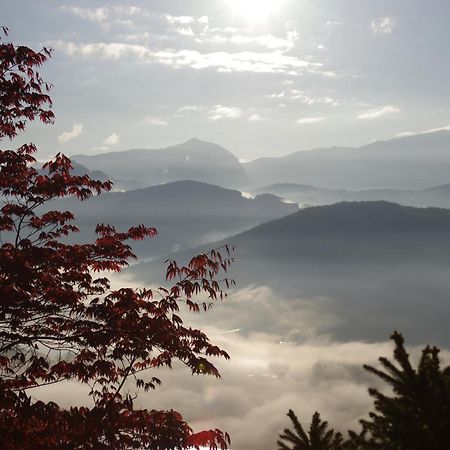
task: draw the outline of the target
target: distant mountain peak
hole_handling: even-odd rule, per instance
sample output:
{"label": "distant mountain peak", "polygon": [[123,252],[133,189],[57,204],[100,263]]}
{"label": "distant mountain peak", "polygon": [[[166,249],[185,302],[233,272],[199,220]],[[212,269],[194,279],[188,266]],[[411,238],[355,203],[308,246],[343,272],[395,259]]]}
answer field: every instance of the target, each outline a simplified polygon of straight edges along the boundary
{"label": "distant mountain peak", "polygon": [[212,142],[206,141],[196,138],[192,138],[188,140],[179,144],[176,144],[167,148],[167,149],[180,148],[204,148],[221,150],[231,154],[231,152],[220,145]]}
{"label": "distant mountain peak", "polygon": [[197,138],[192,138],[185,142],[164,148],[151,150],[137,149],[119,152],[105,153],[94,155],[75,155],[74,159],[92,170],[98,168],[118,178],[125,179],[133,179],[153,185],[187,179],[231,187],[238,187],[248,185],[249,181],[245,172],[237,157],[228,150],[216,144],[203,141]]}
{"label": "distant mountain peak", "polygon": [[209,145],[209,142],[204,141],[198,138],[195,138],[195,137],[186,141],[179,145],[188,144],[203,144],[208,143]]}

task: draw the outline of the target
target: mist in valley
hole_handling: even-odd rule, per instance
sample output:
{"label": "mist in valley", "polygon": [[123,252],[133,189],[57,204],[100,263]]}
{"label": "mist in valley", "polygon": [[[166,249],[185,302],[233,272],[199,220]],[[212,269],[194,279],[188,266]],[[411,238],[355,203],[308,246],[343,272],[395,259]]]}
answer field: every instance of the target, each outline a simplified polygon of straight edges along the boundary
{"label": "mist in valley", "polygon": [[[27,9],[13,1],[0,6],[0,14],[12,24],[12,40],[55,49],[45,76],[54,84],[54,109],[58,113],[51,131],[43,132],[34,124],[19,138],[39,144],[34,167],[39,185],[53,175],[42,163],[58,153],[70,155],[73,176],[113,182],[110,191],[83,199],[67,196],[37,198],[36,214],[55,210],[72,212],[78,232],[61,236],[62,243],[74,245],[97,241],[96,225],[109,224],[120,232],[141,224],[157,229],[156,237],[126,241],[135,255],[122,271],[93,273],[110,278],[112,288],[169,288],[175,280],[166,280],[166,269],[172,260],[187,266],[193,257],[215,250],[232,260],[229,269],[218,278],[228,296],[211,301],[211,308],[196,314],[182,300],[178,314],[186,326],[200,329],[232,359],[211,357],[222,377],[200,376],[178,361],[170,368],[146,369],[144,378],[159,377],[163,385],[145,393],[129,380],[122,387],[134,398],[136,408],[179,411],[194,430],[220,429],[230,432],[233,450],[274,450],[279,435],[289,423],[285,413],[292,408],[306,428],[316,410],[338,431],[360,430],[360,421],[374,408],[368,386],[390,393],[382,382],[362,368],[366,363],[377,367],[379,357],[393,357],[392,332],[402,332],[412,361],[416,364],[425,345],[438,345],[443,367],[450,364],[450,96],[448,51],[450,2],[392,2],[310,0],[177,2],[73,2],[56,6],[49,0],[37,4],[26,0]],[[88,386],[73,379],[28,390],[32,400],[56,401],[63,408],[94,404]],[[27,229],[39,241],[31,219],[1,231],[1,246],[13,245],[18,229]],[[21,201],[12,191],[7,191],[2,202]]]}

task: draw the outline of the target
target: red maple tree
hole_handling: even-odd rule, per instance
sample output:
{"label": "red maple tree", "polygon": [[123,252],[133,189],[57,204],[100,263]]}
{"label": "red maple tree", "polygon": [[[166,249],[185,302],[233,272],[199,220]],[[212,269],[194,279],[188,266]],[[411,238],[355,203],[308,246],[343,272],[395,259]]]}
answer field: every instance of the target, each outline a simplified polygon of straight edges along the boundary
{"label": "red maple tree", "polygon": [[[218,274],[227,269],[231,261],[228,250],[225,259],[217,250],[194,257],[187,266],[180,266],[174,261],[168,262],[167,277],[172,286],[154,290],[125,288],[113,290],[104,272],[120,271],[134,255],[128,242],[154,236],[157,230],[140,225],[121,233],[103,223],[97,226],[97,241],[87,244],[66,244],[63,237],[77,230],[72,212],[48,210],[48,202],[56,198],[71,196],[83,200],[112,188],[110,183],[73,175],[70,159],[60,153],[40,170],[34,168],[36,147],[28,143],[15,150],[0,149],[0,188],[3,205],[0,211],[0,406],[0,449],[125,449],[129,448],[178,449],[203,446],[226,449],[229,443],[228,434],[215,430],[194,433],[178,412],[134,409],[132,396],[123,392],[125,380],[132,378],[138,387],[146,390],[155,388],[161,381],[155,377],[148,378],[148,369],[171,365],[173,360],[181,360],[194,373],[221,376],[209,359],[213,356],[228,358],[227,353],[211,343],[203,332],[186,326],[179,314],[181,306],[197,312],[208,307],[211,302],[224,297],[223,284],[229,285],[227,280],[218,281]],[[49,85],[42,80],[37,70],[51,55],[46,47],[40,52],[0,40],[0,140],[11,139],[31,121],[38,118],[45,123],[53,122]],[[33,388],[74,379],[89,385],[93,406],[63,409],[55,402],[32,401],[28,390]]]}

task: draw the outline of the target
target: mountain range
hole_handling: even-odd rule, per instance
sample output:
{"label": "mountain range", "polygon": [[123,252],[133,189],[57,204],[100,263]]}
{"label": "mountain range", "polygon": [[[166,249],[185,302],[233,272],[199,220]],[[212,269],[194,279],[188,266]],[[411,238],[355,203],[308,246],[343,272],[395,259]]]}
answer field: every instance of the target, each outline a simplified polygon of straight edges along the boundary
{"label": "mountain range", "polygon": [[382,188],[413,189],[420,189],[448,183],[450,174],[450,130],[439,131],[372,143],[359,148],[336,147],[296,152],[286,156],[274,158],[260,158],[245,164],[245,171],[255,185],[281,183],[305,184],[335,189],[378,189]]}
{"label": "mountain range", "polygon": [[214,184],[225,187],[241,187],[250,183],[243,167],[232,153],[218,145],[196,139],[192,139],[184,143],[163,149],[150,150],[146,149],[139,149],[106,153],[94,155],[74,155],[72,159],[92,170],[99,169],[118,179],[136,180],[149,186],[183,180],[194,180]]}
{"label": "mountain range", "polygon": [[329,189],[363,190],[392,188],[392,189],[415,190],[450,183],[450,130],[437,131],[377,142],[357,148],[335,147],[296,152],[283,157],[261,158],[243,164],[229,151],[218,145],[196,139],[162,149],[140,149],[112,152],[93,155],[75,155],[72,159],[91,170],[100,170],[118,180],[135,180],[141,187],[189,179],[218,185],[224,187],[247,189],[279,183],[287,183],[316,186]]}
{"label": "mountain range", "polygon": [[250,188],[249,191],[255,195],[259,195],[263,193],[269,193],[283,198],[289,201],[297,203],[302,207],[311,206],[326,205],[344,201],[376,201],[383,200],[409,206],[413,206],[424,207],[431,206],[443,208],[450,208],[450,184],[443,185],[424,189],[416,190],[382,189],[360,190],[334,189],[328,189],[307,185],[303,185],[288,183],[279,183],[258,188]]}
{"label": "mountain range", "polygon": [[[346,202],[327,206],[307,208],[285,217],[262,224],[244,232],[217,242],[175,254],[171,258],[184,262],[195,254],[220,247],[226,243],[235,247],[235,262],[229,275],[235,279],[239,289],[266,288],[273,292],[273,309],[303,311],[308,315],[308,308],[319,309],[325,317],[333,316],[321,331],[338,339],[371,339],[380,340],[395,329],[405,332],[412,341],[428,340],[450,345],[447,319],[450,313],[449,283],[450,263],[450,210],[435,208],[412,208],[385,202]],[[161,278],[163,271],[162,261],[140,264],[133,269],[134,277],[143,282],[152,282]],[[247,332],[257,331],[262,323],[254,323]],[[295,339],[295,330],[285,330],[290,339]],[[232,327],[240,328],[239,313]],[[243,312],[247,306],[239,305]]]}
{"label": "mountain range", "polygon": [[298,210],[298,205],[286,203],[274,195],[264,194],[253,199],[243,197],[240,191],[221,188],[217,186],[195,181],[180,181],[141,189],[124,192],[111,192],[95,196],[84,202],[72,198],[59,200],[49,207],[61,210],[69,210],[74,213],[80,232],[73,235],[72,240],[83,242],[92,240],[95,236],[93,232],[97,223],[107,223],[123,230],[138,224],[156,227],[158,231],[158,237],[137,242],[135,249],[141,257],[154,257],[219,239],[250,228],[258,224],[287,215]]}

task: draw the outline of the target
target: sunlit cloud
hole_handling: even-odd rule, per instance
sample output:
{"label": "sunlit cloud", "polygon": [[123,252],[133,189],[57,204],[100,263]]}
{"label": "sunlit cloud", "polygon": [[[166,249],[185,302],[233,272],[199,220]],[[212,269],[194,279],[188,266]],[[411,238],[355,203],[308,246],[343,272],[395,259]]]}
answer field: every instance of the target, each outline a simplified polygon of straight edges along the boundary
{"label": "sunlit cloud", "polygon": [[47,42],[54,48],[72,57],[101,57],[107,59],[133,58],[143,62],[163,64],[175,68],[189,67],[193,69],[214,69],[221,72],[245,72],[268,73],[286,73],[292,75],[308,71],[328,76],[332,74],[322,70],[322,64],[303,60],[295,56],[285,54],[281,51],[263,52],[246,51],[240,52],[228,52],[224,51],[205,53],[195,50],[153,49],[143,45],[123,43],[106,43],[102,42],[85,44],[67,41],[58,40]]}
{"label": "sunlit cloud", "polygon": [[181,35],[184,36],[194,36],[194,31],[189,27],[178,27],[180,28],[176,28],[176,32]]}
{"label": "sunlit cloud", "polygon": [[106,21],[109,15],[109,8],[105,7],[95,8],[83,8],[75,6],[62,6],[62,10],[69,12],[78,17],[87,20],[95,22],[102,22]]}
{"label": "sunlit cloud", "polygon": [[66,143],[78,137],[83,131],[83,125],[78,123],[73,125],[72,129],[69,131],[65,131],[60,135],[58,137],[58,142],[61,143]]}
{"label": "sunlit cloud", "polygon": [[308,94],[303,91],[296,89],[291,89],[288,96],[290,99],[295,100],[307,105],[322,104],[334,106],[338,106],[339,102],[333,98],[328,96],[315,96]]}
{"label": "sunlit cloud", "polygon": [[435,128],[414,132],[410,131],[400,132],[395,135],[397,137],[406,137],[418,135],[423,134],[432,133],[442,131],[450,131],[450,124],[447,125],[442,127],[439,127]]}
{"label": "sunlit cloud", "polygon": [[86,20],[104,25],[112,22],[125,24],[124,23],[132,24],[133,23],[128,21],[124,18],[141,14],[145,11],[143,9],[135,6],[120,5],[114,6],[105,6],[97,8],[86,8],[75,6],[62,5],[61,9],[74,15],[82,19]]}
{"label": "sunlit cloud", "polygon": [[193,23],[196,21],[196,18],[192,16],[173,16],[169,14],[166,14],[166,18],[169,23],[172,24],[180,25],[185,25]]}
{"label": "sunlit cloud", "polygon": [[150,125],[159,126],[166,126],[170,124],[167,121],[157,117],[151,116],[147,116],[144,120],[146,124]]}
{"label": "sunlit cloud", "polygon": [[116,133],[114,132],[106,138],[103,142],[104,145],[108,146],[112,146],[116,145],[120,143],[120,136]]}
{"label": "sunlit cloud", "polygon": [[381,17],[376,19],[372,21],[370,27],[371,31],[375,34],[390,34],[394,30],[396,23],[396,22],[395,18],[387,16],[383,17]]}
{"label": "sunlit cloud", "polygon": [[289,35],[284,38],[275,36],[270,34],[264,35],[252,36],[241,34],[234,32],[230,32],[229,34],[217,33],[206,35],[200,39],[197,39],[196,42],[204,43],[223,44],[246,45],[256,45],[264,47],[270,50],[276,50],[278,49],[287,51],[293,48],[298,37]]}
{"label": "sunlit cloud", "polygon": [[178,108],[174,115],[174,117],[184,117],[199,113],[208,109],[204,106],[200,105],[186,105],[179,108]]}
{"label": "sunlit cloud", "polygon": [[286,94],[285,91],[281,91],[283,92],[269,94],[265,97],[272,99],[277,99],[285,97]]}
{"label": "sunlit cloud", "polygon": [[390,114],[399,113],[400,111],[401,110],[397,107],[393,105],[387,105],[379,108],[371,109],[366,111],[362,113],[357,116],[357,119],[362,120],[369,120],[374,119]]}
{"label": "sunlit cloud", "polygon": [[258,114],[253,114],[249,116],[248,120],[251,122],[258,122],[263,121],[266,119]]}
{"label": "sunlit cloud", "polygon": [[318,116],[320,117],[311,117],[301,118],[296,121],[297,124],[311,124],[321,122],[325,120],[326,118],[322,116]]}
{"label": "sunlit cloud", "polygon": [[208,117],[209,120],[214,121],[225,119],[236,119],[242,117],[243,112],[240,108],[236,107],[229,107],[218,104],[213,107],[209,112]]}
{"label": "sunlit cloud", "polygon": [[245,20],[250,23],[265,22],[273,15],[279,12],[282,7],[283,0],[228,0],[227,3],[230,7],[232,12],[236,15],[241,17]]}

